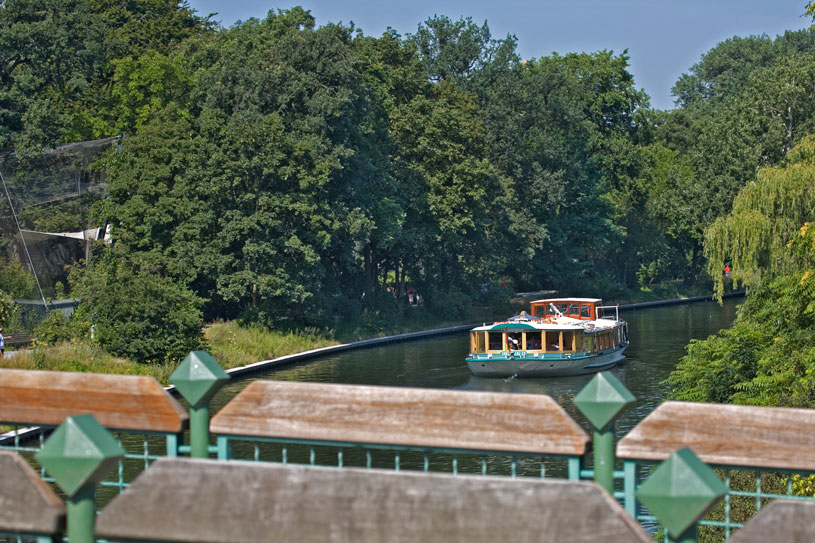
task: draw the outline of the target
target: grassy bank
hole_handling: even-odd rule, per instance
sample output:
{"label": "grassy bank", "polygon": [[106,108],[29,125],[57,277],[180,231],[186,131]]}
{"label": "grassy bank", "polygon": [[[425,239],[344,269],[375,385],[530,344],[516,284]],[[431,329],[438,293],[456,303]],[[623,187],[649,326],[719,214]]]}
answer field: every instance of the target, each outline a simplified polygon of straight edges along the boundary
{"label": "grassy bank", "polygon": [[[219,322],[207,326],[204,331],[205,347],[224,369],[241,366],[264,360],[339,343],[327,333],[320,334],[316,331],[288,332],[266,331],[256,327],[242,328],[235,322]],[[6,368],[139,375],[151,375],[164,385],[169,385],[169,378],[176,366],[171,364],[143,364],[112,356],[95,345],[72,342],[63,342],[53,346],[38,345],[31,349],[8,355],[0,360],[0,367]]]}
{"label": "grassy bank", "polygon": [[[471,323],[491,321],[528,308],[530,299],[515,299],[481,305],[476,303],[459,307],[454,316],[436,316],[421,308],[409,307],[401,318],[385,317],[374,312],[366,314],[352,322],[338,323],[336,330],[322,330],[312,329],[285,331],[271,331],[252,326],[243,328],[237,322],[218,322],[208,325],[204,330],[205,347],[225,369],[241,366],[286,355],[356,340]],[[174,365],[142,364],[109,355],[97,346],[73,342],[66,342],[53,346],[41,346],[0,359],[0,367],[11,368],[122,374],[151,375],[164,385],[169,384],[169,377],[175,369]],[[687,297],[709,294],[705,291],[683,288],[681,283],[669,283],[646,289],[619,292],[604,302],[611,304],[620,304]]]}
{"label": "grassy bank", "polygon": [[341,343],[334,339],[330,331],[319,331],[311,329],[295,332],[268,331],[258,327],[243,328],[234,322],[219,322],[207,326],[204,331],[207,349],[218,362],[226,369],[247,365],[255,362]]}
{"label": "grassy bank", "polygon": [[166,384],[174,368],[161,365],[154,365],[142,364],[125,359],[112,356],[96,346],[80,343],[65,342],[54,346],[38,346],[33,349],[14,353],[7,353],[0,361],[0,367],[14,369],[31,369],[44,370],[138,375],[153,375],[158,381]]}

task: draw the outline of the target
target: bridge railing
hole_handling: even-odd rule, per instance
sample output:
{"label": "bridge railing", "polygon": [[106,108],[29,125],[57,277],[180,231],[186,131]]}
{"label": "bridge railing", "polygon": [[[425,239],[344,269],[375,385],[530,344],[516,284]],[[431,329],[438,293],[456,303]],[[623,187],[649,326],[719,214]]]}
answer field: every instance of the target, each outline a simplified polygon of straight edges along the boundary
{"label": "bridge railing", "polygon": [[518,543],[543,541],[560,542],[648,543],[653,539],[602,488],[593,483],[549,479],[492,477],[353,468],[338,469],[326,467],[176,458],[157,461],[123,494],[114,499],[97,517],[97,535],[112,540],[211,542],[324,541],[363,543],[434,541],[449,543],[493,542],[508,539]]}
{"label": "bridge railing", "polygon": [[553,399],[545,395],[507,394],[467,391],[267,381],[258,380],[250,384],[212,418],[209,431],[217,437],[218,459],[238,459],[321,465],[371,467],[486,474],[556,476],[577,480],[590,438]]}
{"label": "bridge railing", "polygon": [[[468,543],[509,538],[516,542],[563,541],[643,543],[654,540],[604,489],[595,483],[545,479],[495,477],[320,467],[198,459],[168,458],[157,460],[91,522],[96,527],[84,533],[75,530],[70,541],[89,543],[100,537],[107,541],[242,542],[293,541],[387,542],[441,541],[453,543]],[[0,492],[0,541],[61,541],[66,525],[65,506],[16,453],[0,450],[0,469],[5,477]],[[731,538],[732,543],[796,542],[811,541],[815,535],[815,503],[778,501],[767,506]]]}
{"label": "bridge railing", "polygon": [[[127,452],[113,478],[103,482],[102,486],[115,487],[121,492],[128,484],[125,473],[142,471],[153,461],[164,456],[176,456],[183,443],[184,430],[188,427],[189,414],[153,377],[28,370],[0,369],[0,424],[11,427],[0,441],[0,448],[20,452],[33,461],[33,454],[40,450],[48,435],[69,416],[91,413],[104,427],[113,432]],[[49,479],[42,469],[42,478]]]}
{"label": "bridge railing", "polygon": [[[617,496],[634,518],[647,523],[655,520],[637,502],[645,477],[655,465],[688,448],[722,474],[728,487],[722,506],[702,523],[720,527],[725,538],[744,522],[732,513],[737,500],[753,502],[748,514],[763,510],[768,501],[784,496],[798,497],[789,475],[815,473],[815,410],[770,408],[665,402],[616,445],[616,461],[622,460],[622,472],[614,472],[615,457],[597,453],[613,442],[613,421],[634,398],[611,375],[599,374],[573,400],[596,428],[593,448],[587,434],[549,396],[539,395],[270,381],[254,381],[203,426],[207,433],[202,454],[217,453],[219,461],[254,460],[257,464],[304,464],[348,468],[356,467],[516,476],[530,475],[576,479],[594,476],[603,488]],[[89,413],[121,437],[131,432],[164,437],[162,450],[148,450],[149,440],[141,442],[123,460],[139,463],[141,472],[159,457],[195,452],[181,441],[190,416],[153,378],[0,369],[0,422],[43,427],[33,445],[13,431],[11,447],[31,458],[53,428],[68,416]],[[209,374],[203,379],[208,389],[182,375],[187,389],[198,395],[198,410],[213,394],[211,384],[223,378]],[[730,483],[732,471],[765,473],[754,478],[755,486],[747,490]],[[121,461],[116,478],[101,483],[126,488]],[[189,360],[193,370],[207,361],[200,353]],[[594,452],[593,470],[582,468],[588,452]],[[612,475],[623,474],[622,487],[614,487]],[[209,432],[213,433],[218,446],[207,447]],[[767,489],[768,482],[786,487],[780,491]],[[767,472],[782,474],[768,479]]]}
{"label": "bridge railing", "polygon": [[66,509],[65,505],[52,489],[41,480],[39,476],[22,457],[11,451],[0,451],[0,473],[2,477],[0,488],[0,540],[48,542],[53,541],[61,541],[65,526]]}
{"label": "bridge railing", "polygon": [[657,463],[662,462],[678,449],[691,448],[702,461],[715,468],[728,488],[721,506],[699,524],[721,528],[722,538],[729,538],[734,529],[741,527],[746,517],[762,510],[768,501],[780,498],[813,501],[813,492],[799,496],[794,489],[794,475],[798,474],[804,480],[815,471],[815,410],[697,403],[669,401],[660,405],[617,443],[616,454],[624,463],[624,501],[627,511],[640,521],[653,521],[654,517],[643,510],[634,494],[641,481]]}

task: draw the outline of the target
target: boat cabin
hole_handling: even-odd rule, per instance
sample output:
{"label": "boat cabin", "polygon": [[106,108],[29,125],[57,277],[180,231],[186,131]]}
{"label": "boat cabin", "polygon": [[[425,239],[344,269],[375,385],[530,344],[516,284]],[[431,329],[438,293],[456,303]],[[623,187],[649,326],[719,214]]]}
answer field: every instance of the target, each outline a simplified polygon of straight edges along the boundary
{"label": "boat cabin", "polygon": [[518,331],[506,330],[498,324],[495,331],[480,330],[471,332],[471,353],[494,353],[518,351],[545,352],[557,353],[566,352],[582,352],[584,348],[584,336],[582,330],[534,330]]}
{"label": "boat cabin", "polygon": [[576,319],[583,320],[595,320],[602,317],[598,314],[598,309],[602,304],[602,299],[584,298],[570,298],[568,299],[548,299],[533,301],[531,304],[531,311],[533,316],[539,318],[544,318],[550,316],[565,316]]}

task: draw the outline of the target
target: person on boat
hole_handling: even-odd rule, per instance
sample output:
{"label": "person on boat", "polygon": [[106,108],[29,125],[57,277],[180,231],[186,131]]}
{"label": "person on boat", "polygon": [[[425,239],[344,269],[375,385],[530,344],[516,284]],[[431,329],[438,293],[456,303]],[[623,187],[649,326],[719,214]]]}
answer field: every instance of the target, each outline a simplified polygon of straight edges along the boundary
{"label": "person on boat", "polygon": [[520,348],[518,340],[514,338],[509,335],[507,335],[507,342],[508,348],[510,351],[515,350],[519,350]]}

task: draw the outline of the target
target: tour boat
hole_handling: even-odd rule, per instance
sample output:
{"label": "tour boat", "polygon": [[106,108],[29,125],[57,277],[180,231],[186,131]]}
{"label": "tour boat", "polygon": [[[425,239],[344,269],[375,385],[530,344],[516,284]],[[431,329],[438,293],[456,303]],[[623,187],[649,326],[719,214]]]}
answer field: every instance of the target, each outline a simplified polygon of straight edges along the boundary
{"label": "tour boat", "polygon": [[603,306],[600,298],[551,298],[531,302],[531,313],[524,312],[507,320],[477,327],[470,331],[470,355],[465,359],[473,375],[487,377],[539,377],[576,375],[600,371],[610,368],[624,359],[623,353],[629,343],[627,323],[619,318],[619,306]]}

